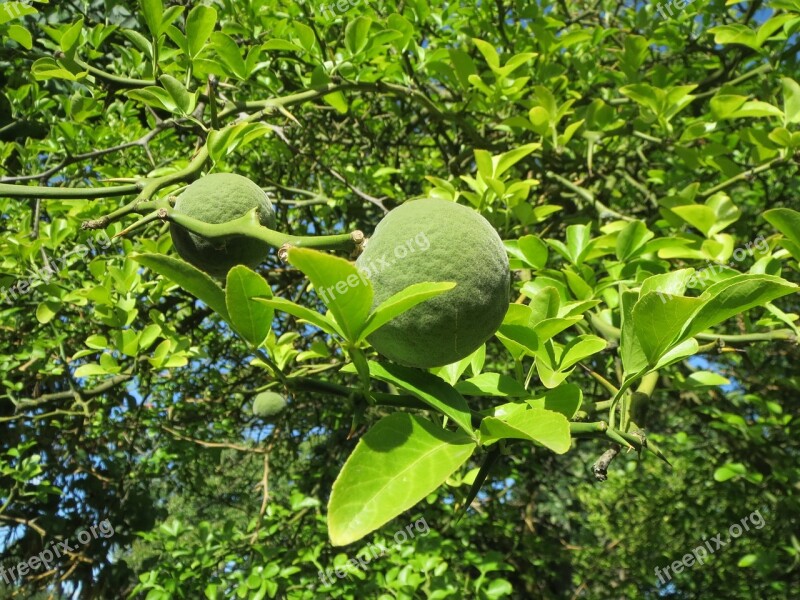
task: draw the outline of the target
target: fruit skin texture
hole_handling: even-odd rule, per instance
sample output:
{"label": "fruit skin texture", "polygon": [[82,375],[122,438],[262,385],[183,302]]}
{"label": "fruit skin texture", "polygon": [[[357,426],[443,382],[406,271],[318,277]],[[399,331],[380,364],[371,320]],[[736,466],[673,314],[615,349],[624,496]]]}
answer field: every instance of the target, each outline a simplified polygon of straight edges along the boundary
{"label": "fruit skin texture", "polygon": [[[448,201],[436,199],[424,199],[406,203],[388,213],[378,225],[356,264],[370,280],[374,289],[373,308],[413,283],[451,281],[458,283],[455,288],[420,304],[385,324],[366,338],[378,353],[402,365],[423,368],[429,368],[453,363],[469,355],[494,334],[501,324],[509,305],[510,275],[508,257],[500,237],[487,220],[470,208]],[[428,240],[427,249],[415,240]]]}
{"label": "fruit skin texture", "polygon": [[[192,183],[177,198],[174,210],[210,224],[223,223],[240,217],[253,208],[258,208],[259,220],[262,225],[273,228],[275,221],[274,209],[267,195],[257,184],[242,176],[230,173],[218,173],[205,176]],[[271,248],[266,243],[242,237],[229,238],[221,240],[211,240],[190,232],[173,223],[170,228],[173,244],[182,258],[202,270],[216,277],[224,278],[229,270],[238,263],[252,268],[263,262]]]}
{"label": "fruit skin texture", "polygon": [[286,406],[286,401],[284,397],[275,392],[262,392],[256,396],[253,405],[253,415],[260,417],[271,417],[280,413]]}

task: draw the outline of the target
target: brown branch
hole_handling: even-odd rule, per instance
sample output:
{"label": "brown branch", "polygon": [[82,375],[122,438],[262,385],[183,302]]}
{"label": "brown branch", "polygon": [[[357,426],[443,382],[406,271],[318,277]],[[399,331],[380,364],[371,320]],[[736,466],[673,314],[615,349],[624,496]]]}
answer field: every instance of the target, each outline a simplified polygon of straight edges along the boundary
{"label": "brown branch", "polygon": [[599,481],[606,481],[607,477],[607,471],[608,467],[613,460],[619,453],[621,449],[621,446],[617,444],[613,444],[607,451],[602,454],[594,464],[592,468],[595,478]]}
{"label": "brown branch", "polygon": [[[23,399],[16,402],[17,408],[29,408],[41,405],[51,401],[67,399],[75,397],[75,391],[68,391],[46,394],[34,399]],[[84,397],[91,397],[99,395],[120,384],[131,379],[133,375],[117,375],[89,390],[80,392],[80,395]]]}
{"label": "brown branch", "polygon": [[185,436],[172,428],[162,425],[162,429],[166,431],[178,439],[196,444],[197,445],[208,448],[224,448],[244,452],[256,454],[267,454],[269,449],[252,448],[234,444],[214,442],[208,442]]}

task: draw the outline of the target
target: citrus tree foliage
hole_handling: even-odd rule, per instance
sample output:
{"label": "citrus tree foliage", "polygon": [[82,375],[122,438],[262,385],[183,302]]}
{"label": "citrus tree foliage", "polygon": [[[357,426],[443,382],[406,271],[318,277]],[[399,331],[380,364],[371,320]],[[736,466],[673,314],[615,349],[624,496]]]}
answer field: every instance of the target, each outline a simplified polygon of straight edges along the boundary
{"label": "citrus tree foliage", "polygon": [[[0,587],[22,597],[264,598],[745,597],[784,598],[798,589],[798,326],[800,89],[798,0],[741,3],[699,0],[687,6],[608,2],[361,2],[79,0],[0,3],[0,428],[0,545],[6,570],[106,519],[115,531]],[[426,196],[460,202],[486,217],[504,239],[514,277],[511,303],[500,331],[475,353],[456,364],[426,371],[398,366],[377,356],[365,341],[370,332],[418,303],[451,290],[452,282],[424,282],[373,308],[369,285],[326,297],[318,292],[357,274],[351,251],[388,210],[408,199]],[[265,241],[276,248],[256,271],[239,265],[218,282],[175,257],[168,227],[201,228],[171,211],[175,196],[191,181],[210,172],[238,172],[265,188],[276,203],[276,231],[266,230],[250,214],[226,229]],[[689,569],[671,567],[694,548],[758,511],[764,521]],[[286,408],[253,413],[253,399],[266,390],[289,398]]]}

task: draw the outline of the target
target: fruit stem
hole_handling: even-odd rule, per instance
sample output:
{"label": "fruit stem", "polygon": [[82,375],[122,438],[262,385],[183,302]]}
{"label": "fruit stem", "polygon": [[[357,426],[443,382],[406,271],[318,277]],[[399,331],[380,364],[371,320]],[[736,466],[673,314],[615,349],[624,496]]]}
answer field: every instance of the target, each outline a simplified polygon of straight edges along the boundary
{"label": "fruit stem", "polygon": [[333,250],[353,250],[363,239],[363,233],[359,231],[343,234],[315,236],[295,236],[276,231],[262,225],[258,220],[257,209],[253,209],[239,218],[221,224],[210,224],[167,208],[160,211],[164,219],[174,223],[195,234],[211,239],[224,238],[234,236],[242,236],[262,241],[275,248],[279,248],[287,244],[298,247]]}

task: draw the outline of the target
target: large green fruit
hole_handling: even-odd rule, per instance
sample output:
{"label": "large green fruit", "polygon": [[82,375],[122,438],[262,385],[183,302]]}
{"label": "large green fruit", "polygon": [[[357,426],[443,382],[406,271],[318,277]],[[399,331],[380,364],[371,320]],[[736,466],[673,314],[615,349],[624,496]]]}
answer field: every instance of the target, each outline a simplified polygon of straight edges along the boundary
{"label": "large green fruit", "polygon": [[388,213],[378,225],[356,265],[372,283],[375,294],[373,307],[410,285],[421,282],[455,281],[455,288],[420,304],[392,320],[368,336],[368,340],[380,354],[402,365],[424,368],[446,365],[468,356],[495,333],[501,324],[509,304],[510,274],[507,254],[500,238],[489,222],[472,209],[455,203],[436,199],[424,199],[406,203]]}
{"label": "large green fruit", "polygon": [[[257,184],[242,176],[230,173],[219,173],[205,176],[192,183],[178,196],[174,210],[210,224],[224,223],[242,216],[252,209],[257,207],[260,224],[273,228],[275,219],[274,209],[266,193]],[[170,229],[174,246],[183,259],[209,274],[223,278],[234,265],[242,264],[252,268],[260,264],[266,257],[270,248],[266,243],[244,237],[237,237],[220,240],[211,240],[190,232],[173,223]]]}

